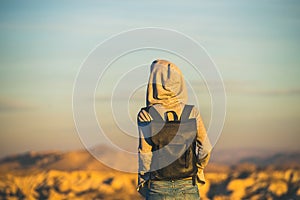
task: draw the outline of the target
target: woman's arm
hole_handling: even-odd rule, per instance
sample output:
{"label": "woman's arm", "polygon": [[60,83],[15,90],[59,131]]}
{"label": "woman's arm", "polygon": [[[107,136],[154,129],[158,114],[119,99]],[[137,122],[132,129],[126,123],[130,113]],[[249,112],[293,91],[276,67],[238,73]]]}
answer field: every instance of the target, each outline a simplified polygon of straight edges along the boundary
{"label": "woman's arm", "polygon": [[150,129],[149,124],[151,120],[151,119],[150,115],[146,111],[142,109],[139,113],[137,117],[138,127],[139,136],[138,157],[139,162],[138,175],[138,191],[142,192],[144,185],[150,177],[149,176],[150,167],[152,158],[152,153],[151,149],[152,149],[151,145],[149,143]]}
{"label": "woman's arm", "polygon": [[198,160],[198,167],[202,169],[207,165],[208,161],[209,161],[211,148],[212,148],[208,137],[207,134],[202,118],[199,111],[194,106],[193,113],[196,119],[197,125],[197,151],[196,149]]}

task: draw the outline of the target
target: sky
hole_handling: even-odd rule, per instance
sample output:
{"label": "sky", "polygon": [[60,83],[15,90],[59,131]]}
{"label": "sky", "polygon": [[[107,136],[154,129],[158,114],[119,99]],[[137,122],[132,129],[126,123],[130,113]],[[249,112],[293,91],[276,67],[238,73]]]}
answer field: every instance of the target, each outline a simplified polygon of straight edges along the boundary
{"label": "sky", "polygon": [[[108,38],[121,32],[144,27],[156,27],[178,31],[192,38],[204,47],[217,66],[224,82],[227,97],[226,118],[222,133],[215,147],[219,149],[261,149],[277,151],[299,151],[300,115],[300,83],[299,79],[300,71],[300,1],[283,1],[241,1],[235,0],[210,2],[206,1],[143,1],[28,1],[1,1],[0,14],[0,157],[27,151],[68,150],[84,148],[74,124],[72,109],[72,94],[75,80],[82,64],[93,49]],[[177,57],[164,52],[154,51],[142,51],[128,56],[115,63],[109,72],[112,76],[121,77],[119,71],[124,62],[129,66],[134,59],[138,59],[146,72],[153,58],[160,56],[170,59],[179,66],[185,63]],[[209,125],[211,108],[209,95],[201,78],[195,78],[189,69],[183,70],[187,80],[191,82],[200,99],[199,106],[205,125]],[[130,117],[133,118],[140,107],[145,105],[144,95],[146,87],[141,87],[133,96],[128,105],[130,109]],[[101,113],[110,112],[105,103],[107,96],[97,95],[95,108]],[[106,129],[116,130],[111,117],[102,121]],[[113,135],[109,136],[117,143],[121,140]],[[111,88],[116,83],[111,79]]]}

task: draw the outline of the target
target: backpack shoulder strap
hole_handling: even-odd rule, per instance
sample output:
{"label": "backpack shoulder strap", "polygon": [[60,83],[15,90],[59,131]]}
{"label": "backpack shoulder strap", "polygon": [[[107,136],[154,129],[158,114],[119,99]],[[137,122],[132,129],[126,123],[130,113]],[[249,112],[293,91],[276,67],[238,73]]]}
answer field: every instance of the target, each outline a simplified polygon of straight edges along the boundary
{"label": "backpack shoulder strap", "polygon": [[153,120],[158,121],[164,121],[161,116],[156,109],[152,106],[148,106],[147,108],[146,106],[146,110],[150,115],[153,119]]}
{"label": "backpack shoulder strap", "polygon": [[185,105],[185,107],[183,109],[180,119],[180,121],[184,121],[188,120],[191,112],[194,106],[192,105]]}

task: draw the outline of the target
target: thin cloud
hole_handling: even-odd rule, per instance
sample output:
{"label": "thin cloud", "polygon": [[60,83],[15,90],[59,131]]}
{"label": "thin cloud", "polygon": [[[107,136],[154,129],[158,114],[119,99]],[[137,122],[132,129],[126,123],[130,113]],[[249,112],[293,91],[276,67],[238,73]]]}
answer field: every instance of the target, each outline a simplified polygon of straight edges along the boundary
{"label": "thin cloud", "polygon": [[19,111],[30,110],[34,108],[34,106],[30,105],[30,104],[23,101],[12,99],[8,98],[0,97],[0,112],[10,112]]}
{"label": "thin cloud", "polygon": [[246,93],[251,94],[263,95],[272,96],[285,96],[300,95],[300,88],[294,88],[278,89],[274,89],[254,88],[249,89],[245,91]]}
{"label": "thin cloud", "polygon": [[[245,81],[235,81],[232,80],[228,81],[224,81],[225,90],[227,94],[231,94],[233,95],[237,94],[246,95],[253,95],[274,96],[287,96],[300,95],[300,87],[296,87],[292,88],[291,87],[283,88],[269,88],[263,87],[257,84],[258,83],[253,83]],[[202,81],[194,81],[190,83],[194,90],[201,92],[207,92],[208,88],[206,84]],[[211,82],[207,85],[209,85],[214,89],[218,89],[221,83],[219,82]],[[219,90],[215,90],[213,91],[217,91]]]}

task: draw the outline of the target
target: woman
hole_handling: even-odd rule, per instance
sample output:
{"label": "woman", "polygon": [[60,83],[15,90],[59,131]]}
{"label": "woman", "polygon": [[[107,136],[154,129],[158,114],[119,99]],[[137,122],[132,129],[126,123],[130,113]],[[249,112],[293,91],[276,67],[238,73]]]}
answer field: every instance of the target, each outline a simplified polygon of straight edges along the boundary
{"label": "woman", "polygon": [[[211,148],[202,119],[198,110],[193,106],[188,118],[196,118],[196,124],[197,133],[196,137],[197,143],[195,151],[197,155],[197,166],[198,170],[197,175],[197,184],[193,184],[192,177],[188,177],[183,179],[169,180],[152,180],[151,176],[151,166],[153,159],[153,144],[150,139],[151,133],[150,127],[142,124],[151,123],[152,118],[146,109],[142,108],[138,115],[139,144],[139,159],[138,190],[146,199],[187,199],[191,200],[196,199],[200,199],[199,195],[198,186],[200,184],[204,184],[205,182],[203,171],[204,168],[207,164],[210,156],[209,152]],[[187,102],[187,91],[182,73],[176,65],[166,60],[155,60],[152,64],[147,88],[146,103],[148,108],[153,107],[163,119],[171,119],[175,116],[169,115],[170,111],[176,114],[179,119]]]}

